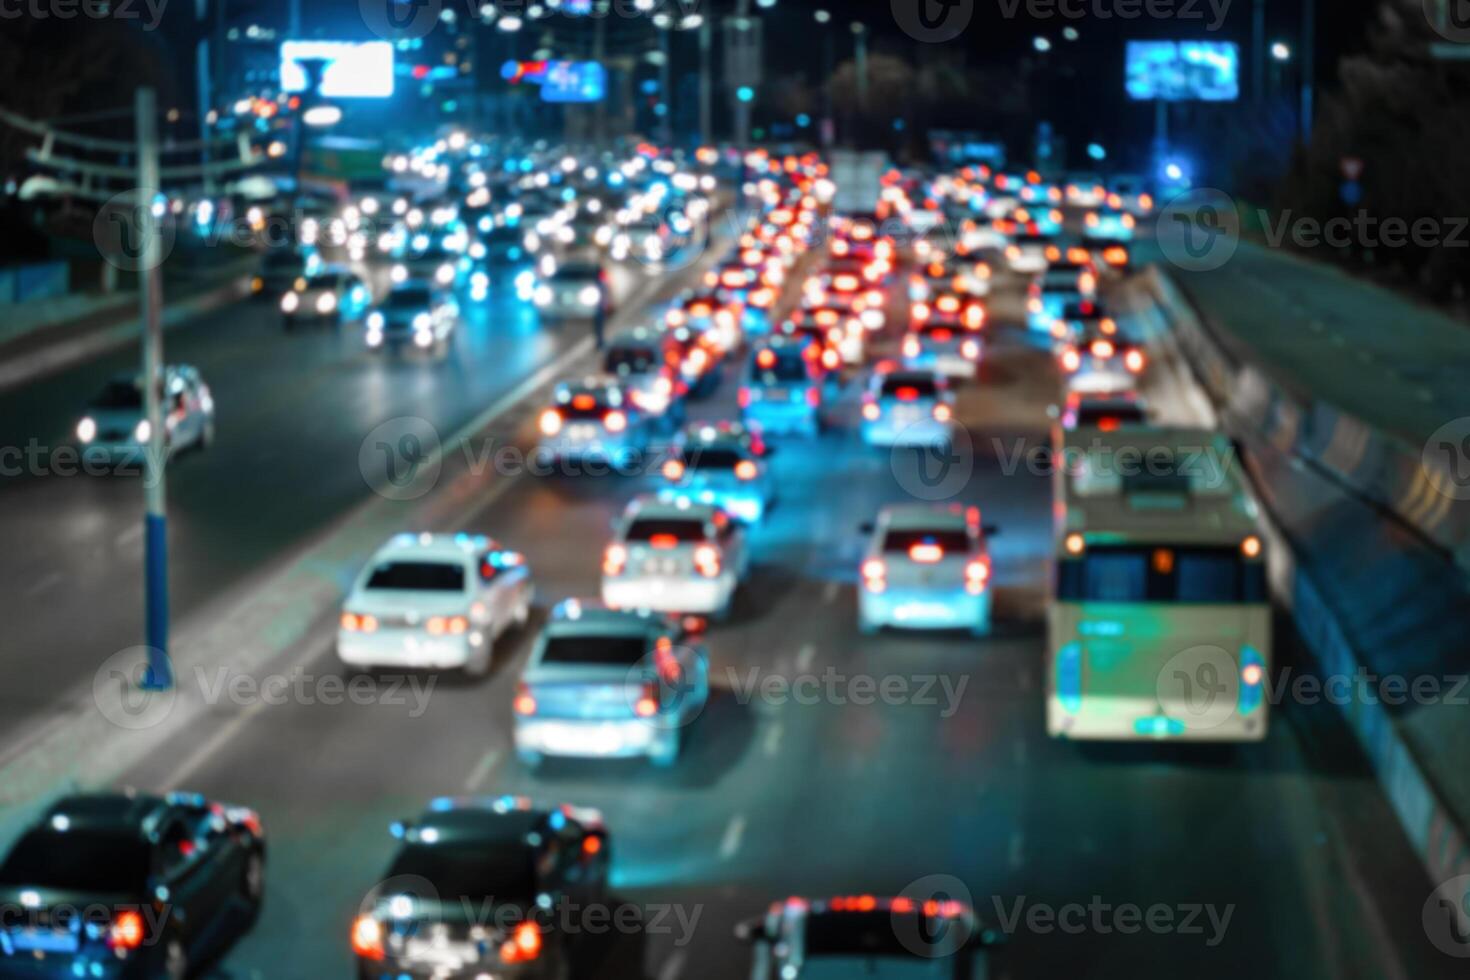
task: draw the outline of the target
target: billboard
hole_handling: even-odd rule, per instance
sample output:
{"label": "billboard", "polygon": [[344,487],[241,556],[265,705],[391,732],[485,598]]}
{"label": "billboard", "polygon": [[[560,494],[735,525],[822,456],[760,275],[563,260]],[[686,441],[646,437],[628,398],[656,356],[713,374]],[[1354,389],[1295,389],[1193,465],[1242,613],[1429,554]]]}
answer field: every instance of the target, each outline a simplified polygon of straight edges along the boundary
{"label": "billboard", "polygon": [[284,41],[281,46],[281,85],[284,92],[293,94],[303,92],[307,86],[307,74],[300,61],[321,59],[326,61],[318,94],[327,98],[389,98],[394,92],[394,57],[392,44],[387,41],[357,42],[311,41]]}
{"label": "billboard", "polygon": [[1129,98],[1136,100],[1190,101],[1235,101],[1239,96],[1239,52],[1236,43],[1205,41],[1128,41],[1126,49],[1126,90]]}
{"label": "billboard", "polygon": [[595,62],[549,61],[546,66],[542,82],[541,96],[544,101],[562,103],[578,103],[599,102],[605,98],[607,86],[607,72],[602,64]]}

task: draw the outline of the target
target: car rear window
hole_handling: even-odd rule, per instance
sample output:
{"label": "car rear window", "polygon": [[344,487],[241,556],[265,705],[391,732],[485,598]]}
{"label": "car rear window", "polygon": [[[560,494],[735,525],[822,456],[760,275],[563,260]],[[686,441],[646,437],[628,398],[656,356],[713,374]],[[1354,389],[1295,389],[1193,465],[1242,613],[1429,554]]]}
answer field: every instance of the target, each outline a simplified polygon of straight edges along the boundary
{"label": "car rear window", "polygon": [[463,591],[465,587],[465,570],[462,565],[439,562],[388,562],[375,567],[365,587],[370,590],[435,591],[453,592]]}
{"label": "car rear window", "polygon": [[565,636],[552,636],[547,639],[542,658],[542,663],[573,664],[585,664],[609,666],[633,666],[643,661],[648,649],[647,638],[641,635],[569,635]]}
{"label": "car rear window", "polygon": [[431,293],[426,289],[403,289],[391,291],[385,304],[392,309],[420,309],[427,310],[431,302]]}
{"label": "car rear window", "polygon": [[672,538],[679,543],[686,543],[704,541],[706,536],[703,522],[698,520],[674,518],[644,518],[633,521],[627,532],[626,539],[631,542],[649,542],[656,538]]}
{"label": "car rear window", "polygon": [[794,351],[779,353],[773,360],[766,358],[767,364],[762,366],[761,351],[753,355],[753,378],[757,384],[770,385],[788,383],[800,383],[808,380],[807,368],[800,354]]}
{"label": "car rear window", "polygon": [[75,829],[62,833],[49,830],[32,830],[20,840],[0,867],[0,886],[18,886],[100,893],[142,891],[151,870],[147,845],[136,834]]}
{"label": "car rear window", "polygon": [[640,374],[650,372],[660,365],[660,358],[657,350],[650,347],[641,348],[627,347],[610,350],[606,357],[604,367],[609,373],[617,373]]}
{"label": "car rear window", "polygon": [[726,448],[699,448],[686,448],[681,454],[681,459],[690,470],[733,470],[745,457],[738,451]]}
{"label": "car rear window", "polygon": [[932,377],[921,375],[891,375],[885,378],[881,390],[882,396],[903,398],[906,394],[909,398],[932,398],[937,396],[939,390],[936,381]]}
{"label": "car rear window", "polygon": [[1076,424],[1080,426],[1095,427],[1114,426],[1124,424],[1143,424],[1146,420],[1143,411],[1135,405],[1119,404],[1115,405],[1085,405],[1077,410]]}
{"label": "car rear window", "polygon": [[532,901],[538,891],[532,865],[532,852],[527,848],[502,842],[475,845],[448,843],[409,845],[400,852],[388,875],[389,879],[412,876],[428,880],[440,900],[452,903],[461,898],[493,898],[496,904],[524,904]]}
{"label": "car rear window", "polygon": [[889,529],[884,537],[883,550],[890,553],[906,553],[915,545],[937,545],[947,554],[968,552],[970,545],[968,534],[964,530],[950,529]]}

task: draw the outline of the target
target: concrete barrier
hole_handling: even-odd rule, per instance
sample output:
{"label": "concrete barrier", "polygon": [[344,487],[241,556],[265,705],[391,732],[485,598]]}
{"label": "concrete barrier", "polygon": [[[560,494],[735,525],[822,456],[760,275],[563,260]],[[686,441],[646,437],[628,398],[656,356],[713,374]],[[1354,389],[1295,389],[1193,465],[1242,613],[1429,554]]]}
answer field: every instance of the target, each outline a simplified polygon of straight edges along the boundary
{"label": "concrete barrier", "polygon": [[[1287,390],[1220,340],[1221,328],[1206,323],[1166,274],[1151,266],[1143,280],[1201,385],[1215,406],[1225,430],[1242,444],[1275,550],[1284,551],[1272,569],[1273,592],[1292,613],[1303,641],[1324,676],[1381,672],[1385,663],[1416,677],[1470,667],[1461,625],[1470,609],[1450,545],[1464,545],[1463,507],[1447,506],[1407,447],[1335,409]],[[1466,713],[1447,702],[1396,708],[1380,700],[1351,697],[1340,703],[1344,717],[1372,766],[1386,796],[1432,880],[1439,882],[1470,872],[1470,768],[1461,764],[1469,746]],[[1345,607],[1325,585],[1327,561],[1358,572],[1341,590],[1362,599],[1361,606]],[[1291,474],[1306,471],[1317,484],[1306,493],[1291,490]],[[1360,520],[1352,536],[1343,535],[1338,522],[1345,510]],[[1413,529],[1418,540],[1395,528],[1401,523]]]}

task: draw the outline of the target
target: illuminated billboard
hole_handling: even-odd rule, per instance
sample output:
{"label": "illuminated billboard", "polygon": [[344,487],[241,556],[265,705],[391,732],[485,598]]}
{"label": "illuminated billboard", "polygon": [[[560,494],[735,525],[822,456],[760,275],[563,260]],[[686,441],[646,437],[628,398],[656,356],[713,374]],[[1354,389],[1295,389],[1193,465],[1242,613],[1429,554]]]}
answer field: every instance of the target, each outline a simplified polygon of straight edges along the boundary
{"label": "illuminated billboard", "polygon": [[551,61],[546,63],[541,94],[543,100],[549,102],[573,102],[582,103],[602,101],[605,97],[607,85],[607,72],[602,64],[595,62]]}
{"label": "illuminated billboard", "polygon": [[1235,101],[1239,96],[1239,47],[1232,42],[1178,41],[1128,41],[1126,51],[1126,92],[1133,100],[1190,101]]}
{"label": "illuminated billboard", "polygon": [[385,41],[361,42],[327,41],[286,41],[281,44],[281,83],[283,91],[293,94],[303,92],[307,87],[307,74],[300,63],[304,60],[321,60],[325,62],[319,92],[323,98],[389,98],[394,92],[394,57],[392,43]]}

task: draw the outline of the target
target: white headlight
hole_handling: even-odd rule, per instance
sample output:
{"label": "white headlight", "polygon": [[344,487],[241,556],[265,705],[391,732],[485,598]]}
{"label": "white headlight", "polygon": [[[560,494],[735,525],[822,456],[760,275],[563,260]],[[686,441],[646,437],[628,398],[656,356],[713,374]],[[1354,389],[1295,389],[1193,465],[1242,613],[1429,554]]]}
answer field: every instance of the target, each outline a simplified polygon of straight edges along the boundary
{"label": "white headlight", "polygon": [[601,294],[600,290],[594,286],[587,286],[582,289],[579,294],[579,299],[582,304],[588,306],[595,306],[599,301]]}
{"label": "white headlight", "polygon": [[293,312],[298,308],[299,302],[299,296],[294,292],[289,292],[282,297],[280,306],[283,312],[289,313]]}
{"label": "white headlight", "polygon": [[334,293],[329,292],[320,296],[316,304],[316,308],[319,313],[328,314],[334,311],[337,307],[337,299]]}
{"label": "white headlight", "polygon": [[366,334],[365,340],[369,347],[377,347],[381,345],[383,341],[383,335],[378,329],[370,329]]}
{"label": "white headlight", "polygon": [[553,296],[552,289],[548,286],[543,284],[537,287],[534,294],[534,301],[539,306],[546,306],[551,303]]}
{"label": "white headlight", "polygon": [[83,417],[78,423],[76,429],[76,435],[79,442],[84,443],[90,443],[96,436],[97,430],[96,421],[89,417]]}
{"label": "white headlight", "polygon": [[399,264],[393,266],[390,276],[394,283],[401,283],[407,280],[407,270],[405,266]]}
{"label": "white headlight", "polygon": [[413,318],[413,326],[416,331],[426,331],[432,328],[432,316],[427,312],[421,312]]}
{"label": "white headlight", "polygon": [[538,264],[539,271],[543,277],[549,277],[555,273],[557,266],[554,256],[546,255],[541,258]]}
{"label": "white headlight", "polygon": [[426,330],[418,330],[414,336],[414,341],[417,346],[421,348],[425,348],[431,345],[434,339],[432,331]]}
{"label": "white headlight", "polygon": [[380,331],[384,328],[385,320],[383,313],[379,311],[372,311],[367,318],[367,325],[370,329]]}
{"label": "white headlight", "polygon": [[443,264],[436,269],[435,279],[442,285],[447,285],[453,281],[455,273],[453,265],[449,264]]}
{"label": "white headlight", "polygon": [[134,437],[137,442],[142,443],[150,440],[152,432],[149,420],[145,419],[139,421],[134,430]]}

